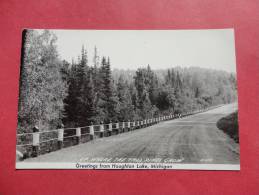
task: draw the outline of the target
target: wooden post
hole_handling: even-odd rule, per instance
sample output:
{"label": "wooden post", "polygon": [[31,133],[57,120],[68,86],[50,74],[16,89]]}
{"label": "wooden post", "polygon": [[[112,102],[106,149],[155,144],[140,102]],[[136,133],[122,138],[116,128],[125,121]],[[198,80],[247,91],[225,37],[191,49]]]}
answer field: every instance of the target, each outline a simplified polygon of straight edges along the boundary
{"label": "wooden post", "polygon": [[120,131],[119,130],[119,122],[116,123],[116,129],[118,135]]}
{"label": "wooden post", "polygon": [[100,137],[103,137],[104,135],[104,126],[103,122],[101,122],[100,127]]}
{"label": "wooden post", "polygon": [[131,130],[130,119],[128,122],[128,131],[130,131]]}
{"label": "wooden post", "polygon": [[77,144],[79,144],[81,139],[81,128],[76,128],[76,134],[77,140]]}
{"label": "wooden post", "polygon": [[112,122],[110,122],[109,127],[109,129],[107,130],[112,131]]}
{"label": "wooden post", "polygon": [[39,129],[36,125],[33,129],[33,138],[32,153],[32,157],[37,157],[39,154],[39,143],[40,145],[39,140]]}
{"label": "wooden post", "polygon": [[111,120],[108,126],[108,136],[111,136],[112,134],[112,122]]}
{"label": "wooden post", "polygon": [[62,128],[63,129],[58,129],[58,149],[62,149],[63,147],[63,143],[64,133],[64,129]]}
{"label": "wooden post", "polygon": [[122,125],[122,130],[124,133],[125,129],[125,122],[123,120]]}
{"label": "wooden post", "polygon": [[91,126],[89,127],[90,131],[89,129],[90,133],[89,131],[90,135],[90,139],[93,140],[94,138],[94,130],[93,123],[91,121]]}

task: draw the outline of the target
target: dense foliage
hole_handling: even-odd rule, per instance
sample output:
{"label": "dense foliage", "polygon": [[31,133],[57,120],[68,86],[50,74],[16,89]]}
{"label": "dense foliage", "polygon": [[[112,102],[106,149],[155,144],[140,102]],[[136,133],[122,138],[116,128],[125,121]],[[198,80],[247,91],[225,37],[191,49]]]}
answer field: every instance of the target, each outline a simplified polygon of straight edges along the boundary
{"label": "dense foliage", "polygon": [[166,70],[152,70],[148,64],[146,68],[140,68],[136,70],[111,70],[112,62],[108,57],[103,57],[98,55],[97,47],[94,49],[94,59],[88,59],[88,53],[82,46],[82,51],[77,61],[71,63],[59,60],[55,42],[57,37],[48,31],[40,33],[33,31],[27,31],[25,36],[24,53],[24,59],[22,65],[21,75],[19,117],[19,129],[31,129],[32,126],[37,125],[42,129],[57,128],[62,122],[67,127],[85,126],[92,123],[96,124],[102,122],[134,120],[153,117],[169,112],[174,113],[180,113],[219,104],[232,102],[236,100],[236,80],[235,75],[226,72],[195,67],[187,68],[180,68],[178,67]]}
{"label": "dense foliage", "polygon": [[19,132],[26,132],[31,131],[32,127],[36,125],[41,129],[43,128],[47,129],[52,128],[56,128],[61,122],[63,116],[64,106],[63,100],[67,94],[67,85],[62,78],[60,70],[62,63],[58,58],[58,54],[55,43],[57,39],[55,35],[49,31],[43,31],[40,35],[37,31],[29,30],[25,30],[24,34],[23,57],[21,69],[20,92],[19,102],[18,127]]}

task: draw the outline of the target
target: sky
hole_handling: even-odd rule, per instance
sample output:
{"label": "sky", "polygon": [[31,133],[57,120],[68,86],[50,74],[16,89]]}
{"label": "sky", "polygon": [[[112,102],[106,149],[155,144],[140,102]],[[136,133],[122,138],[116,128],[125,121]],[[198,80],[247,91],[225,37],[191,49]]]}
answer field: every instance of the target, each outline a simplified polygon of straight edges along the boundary
{"label": "sky", "polygon": [[149,64],[152,69],[165,69],[178,66],[183,67],[197,66],[205,68],[209,68],[231,72],[236,72],[236,63],[234,37],[234,29],[216,29],[212,30],[52,30],[57,36],[57,47],[61,58],[71,62],[73,57],[76,60],[81,53],[82,45],[87,49],[89,63],[92,64],[94,47],[97,47],[99,55],[110,57],[111,65],[112,68],[127,69],[136,69],[140,67],[145,67]]}

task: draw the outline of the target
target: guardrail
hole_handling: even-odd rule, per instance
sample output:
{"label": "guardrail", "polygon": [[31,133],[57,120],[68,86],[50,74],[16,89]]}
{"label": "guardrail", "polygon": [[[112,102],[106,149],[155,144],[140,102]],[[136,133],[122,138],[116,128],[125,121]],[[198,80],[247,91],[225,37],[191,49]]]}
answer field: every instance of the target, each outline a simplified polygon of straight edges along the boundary
{"label": "guardrail", "polygon": [[[17,134],[17,147],[31,147],[32,149],[31,157],[36,157],[41,154],[41,147],[48,147],[49,142],[55,142],[57,146],[55,149],[50,148],[47,152],[49,152],[61,149],[64,147],[67,147],[90,141],[98,138],[110,136],[134,130],[143,128],[154,125],[162,121],[170,120],[183,117],[206,111],[219,106],[212,106],[214,107],[183,113],[185,114],[171,114],[154,118],[150,118],[142,120],[134,121],[120,122],[104,124],[94,125],[87,126],[74,128],[62,128],[54,130],[44,131],[40,131],[34,127],[33,132],[27,133]],[[20,143],[21,137],[26,137],[28,143]],[[26,158],[26,155],[22,155],[23,158]],[[17,150],[18,154],[21,151]]]}

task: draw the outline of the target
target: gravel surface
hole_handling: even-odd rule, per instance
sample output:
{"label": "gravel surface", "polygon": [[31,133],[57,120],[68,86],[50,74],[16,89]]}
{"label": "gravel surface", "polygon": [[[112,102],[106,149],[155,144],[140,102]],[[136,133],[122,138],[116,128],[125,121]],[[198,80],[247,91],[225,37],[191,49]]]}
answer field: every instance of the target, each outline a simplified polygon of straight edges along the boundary
{"label": "gravel surface", "polygon": [[150,160],[160,159],[160,162],[196,163],[229,164],[239,164],[239,145],[220,130],[217,129],[216,124],[217,120],[235,111],[237,108],[237,104],[230,104],[206,112],[197,114],[180,119],[177,119],[160,123],[143,129],[140,129],[117,135],[98,139],[79,145],[57,151],[34,158],[28,159],[23,162],[96,162],[106,157],[107,162],[134,162],[137,160],[141,160],[146,162]]}

